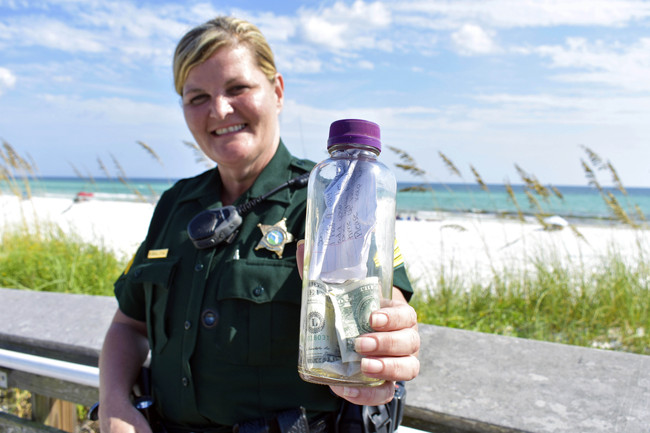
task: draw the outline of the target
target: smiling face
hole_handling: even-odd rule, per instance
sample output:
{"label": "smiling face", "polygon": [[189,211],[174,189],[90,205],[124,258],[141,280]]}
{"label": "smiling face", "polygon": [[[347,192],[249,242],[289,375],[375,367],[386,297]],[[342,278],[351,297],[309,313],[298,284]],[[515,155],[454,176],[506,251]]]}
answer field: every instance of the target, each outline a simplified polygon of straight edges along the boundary
{"label": "smiling face", "polygon": [[282,108],[284,87],[281,75],[277,74],[272,84],[257,65],[249,49],[244,45],[222,47],[203,63],[197,65],[191,69],[182,88],[183,109],[186,122],[197,143],[206,155],[218,164],[220,173],[240,178],[258,175],[274,155],[279,142],[279,131],[278,116]]}

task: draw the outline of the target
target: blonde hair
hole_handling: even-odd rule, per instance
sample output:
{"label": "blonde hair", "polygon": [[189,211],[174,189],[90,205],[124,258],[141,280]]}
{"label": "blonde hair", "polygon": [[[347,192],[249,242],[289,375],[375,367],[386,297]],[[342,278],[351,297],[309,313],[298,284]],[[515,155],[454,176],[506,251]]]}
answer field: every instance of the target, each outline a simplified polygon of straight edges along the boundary
{"label": "blonde hair", "polygon": [[258,66],[270,81],[274,83],[277,72],[272,51],[266,39],[256,26],[242,19],[231,17],[220,16],[213,19],[188,31],[179,42],[174,53],[173,68],[175,90],[182,96],[182,90],[189,73],[193,67],[204,62],[209,58],[219,49],[225,46],[231,47],[241,44],[249,48],[257,62]]}

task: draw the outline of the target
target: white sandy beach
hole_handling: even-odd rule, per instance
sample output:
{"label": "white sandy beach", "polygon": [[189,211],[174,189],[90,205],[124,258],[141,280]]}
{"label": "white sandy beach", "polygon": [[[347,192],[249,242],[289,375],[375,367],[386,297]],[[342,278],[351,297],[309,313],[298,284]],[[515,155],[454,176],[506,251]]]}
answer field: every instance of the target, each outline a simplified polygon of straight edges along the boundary
{"label": "white sandy beach", "polygon": [[486,215],[472,215],[438,214],[424,221],[397,221],[396,232],[409,273],[416,286],[421,288],[432,287],[443,269],[446,277],[460,276],[465,281],[474,281],[491,276],[494,270],[507,270],[511,272],[533,268],[536,259],[548,264],[557,262],[583,267],[588,270],[600,266],[611,251],[633,264],[640,253],[650,251],[650,231],[615,225],[580,225],[575,227],[582,237],[577,236],[570,228],[548,231],[533,219],[524,223],[516,220],[508,220]]}
{"label": "white sandy beach", "polygon": [[[515,271],[531,265],[533,258],[556,259],[589,269],[600,266],[608,251],[615,250],[622,258],[634,258],[643,252],[650,252],[650,230],[638,230],[618,225],[606,226],[584,225],[576,227],[585,239],[579,239],[570,228],[554,231],[544,231],[538,223],[499,219],[493,216],[430,213],[417,220],[397,220],[396,233],[409,273],[417,289],[431,288],[443,269],[447,277],[455,275],[462,276],[464,280],[489,277],[492,269]],[[147,203],[92,200],[76,203],[69,199],[35,197],[30,200],[21,200],[12,196],[0,196],[0,230],[26,222],[30,225],[45,221],[56,223],[64,230],[76,233],[87,240],[105,246],[118,253],[131,257],[145,235],[155,205]]]}
{"label": "white sandy beach", "polygon": [[71,199],[34,197],[28,200],[21,200],[14,196],[0,196],[0,229],[20,225],[24,222],[33,227],[36,223],[49,222],[55,223],[65,231],[75,233],[84,239],[99,245],[103,245],[119,254],[129,256],[133,255],[146,234],[154,208],[154,204],[146,203],[119,201],[108,201],[92,200],[76,203]]}

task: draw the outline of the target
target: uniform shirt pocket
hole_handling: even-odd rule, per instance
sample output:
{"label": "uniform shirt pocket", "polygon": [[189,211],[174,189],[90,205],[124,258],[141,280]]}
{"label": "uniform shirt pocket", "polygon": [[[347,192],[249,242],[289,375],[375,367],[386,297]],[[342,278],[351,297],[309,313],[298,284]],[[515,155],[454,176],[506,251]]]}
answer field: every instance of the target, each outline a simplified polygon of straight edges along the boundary
{"label": "uniform shirt pocket", "polygon": [[220,312],[220,329],[217,343],[223,351],[222,354],[230,359],[237,359],[249,365],[262,365],[281,364],[289,359],[293,361],[297,360],[297,350],[299,326],[301,283],[294,260],[263,259],[255,258],[244,261],[233,261],[228,264],[228,271],[222,274],[217,299]]}
{"label": "uniform shirt pocket", "polygon": [[150,348],[157,353],[161,351],[167,343],[168,337],[167,308],[173,279],[179,259],[178,257],[172,257],[170,258],[152,260],[139,265],[130,271],[130,275],[134,283],[138,283],[142,285],[145,297],[146,319]]}

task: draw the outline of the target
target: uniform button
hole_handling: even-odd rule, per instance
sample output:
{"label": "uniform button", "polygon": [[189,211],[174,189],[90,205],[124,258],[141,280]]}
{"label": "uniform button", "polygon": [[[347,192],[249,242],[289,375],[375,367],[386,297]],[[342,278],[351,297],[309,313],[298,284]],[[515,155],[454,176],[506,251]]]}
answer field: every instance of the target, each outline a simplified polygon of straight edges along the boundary
{"label": "uniform button", "polygon": [[138,276],[139,278],[142,273],[142,269],[137,269],[134,271],[134,275],[137,279]]}
{"label": "uniform button", "polygon": [[195,271],[201,271],[204,267],[204,265],[200,263],[195,265]]}
{"label": "uniform button", "polygon": [[184,324],[184,328],[185,330],[189,330],[191,327],[191,322],[189,321],[185,321]]}
{"label": "uniform button", "polygon": [[182,385],[185,387],[187,387],[189,383],[189,381],[187,377],[183,377],[182,380]]}
{"label": "uniform button", "polygon": [[216,311],[211,309],[206,309],[202,314],[202,318],[203,326],[204,326],[209,329],[215,327],[217,324],[218,320],[218,316]]}
{"label": "uniform button", "polygon": [[253,291],[254,296],[258,297],[262,295],[263,294],[265,289],[264,288],[260,286],[261,287],[256,287]]}

